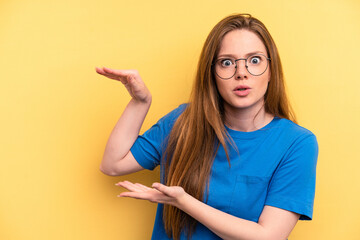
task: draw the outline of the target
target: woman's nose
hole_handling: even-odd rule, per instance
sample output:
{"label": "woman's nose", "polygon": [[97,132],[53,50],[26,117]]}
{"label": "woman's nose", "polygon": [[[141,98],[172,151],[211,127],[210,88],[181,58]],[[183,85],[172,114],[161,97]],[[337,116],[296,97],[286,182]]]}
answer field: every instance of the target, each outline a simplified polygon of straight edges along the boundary
{"label": "woman's nose", "polygon": [[[235,77],[235,79],[246,79],[248,78],[248,74],[249,74],[246,67],[246,61],[243,59],[241,59],[236,62]],[[243,60],[245,61],[242,61]]]}

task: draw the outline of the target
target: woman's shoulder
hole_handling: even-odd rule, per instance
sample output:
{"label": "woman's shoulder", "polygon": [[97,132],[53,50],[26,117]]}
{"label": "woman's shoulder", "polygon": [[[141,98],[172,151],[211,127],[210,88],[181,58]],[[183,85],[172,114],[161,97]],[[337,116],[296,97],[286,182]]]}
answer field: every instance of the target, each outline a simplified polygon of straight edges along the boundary
{"label": "woman's shoulder", "polygon": [[280,131],[285,132],[289,137],[291,136],[297,138],[303,138],[312,137],[316,138],[315,134],[310,130],[288,119],[283,118],[275,117],[277,121],[277,125],[280,127]]}
{"label": "woman's shoulder", "polygon": [[169,113],[170,115],[174,115],[178,117],[180,114],[181,116],[181,112],[182,114],[188,105],[188,103],[183,103],[181,104],[170,112]]}
{"label": "woman's shoulder", "polygon": [[161,118],[160,119],[158,122],[160,123],[163,122],[174,123],[177,119],[184,111],[188,105],[187,103],[182,103],[184,104],[181,104],[174,109],[169,112]]}
{"label": "woman's shoulder", "polygon": [[[309,156],[308,161],[316,161],[316,157],[318,153],[318,143],[317,138],[313,132],[306,128],[290,120],[283,118],[277,118],[277,123],[278,129],[273,132],[273,138],[274,144],[279,144],[279,148],[283,147],[289,155],[287,156],[297,156],[304,155]],[[305,159],[301,161],[306,162]],[[310,155],[313,157],[309,157]]]}

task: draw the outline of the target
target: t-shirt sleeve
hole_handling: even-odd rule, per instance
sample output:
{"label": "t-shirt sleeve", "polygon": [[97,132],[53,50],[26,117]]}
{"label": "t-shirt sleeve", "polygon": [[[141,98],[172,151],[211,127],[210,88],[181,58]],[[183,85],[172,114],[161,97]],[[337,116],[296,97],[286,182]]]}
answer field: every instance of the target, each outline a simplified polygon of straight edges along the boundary
{"label": "t-shirt sleeve", "polygon": [[318,145],[316,137],[312,133],[301,137],[294,141],[285,155],[275,172],[269,184],[269,189],[265,204],[301,214],[300,220],[312,220],[313,208],[315,193],[316,169],[318,154]]}
{"label": "t-shirt sleeve", "polygon": [[130,150],[137,162],[145,169],[152,170],[159,165],[164,151],[167,145],[167,138],[175,122],[179,116],[185,108],[186,104],[183,104],[163,117],[147,131],[138,137],[133,145]]}

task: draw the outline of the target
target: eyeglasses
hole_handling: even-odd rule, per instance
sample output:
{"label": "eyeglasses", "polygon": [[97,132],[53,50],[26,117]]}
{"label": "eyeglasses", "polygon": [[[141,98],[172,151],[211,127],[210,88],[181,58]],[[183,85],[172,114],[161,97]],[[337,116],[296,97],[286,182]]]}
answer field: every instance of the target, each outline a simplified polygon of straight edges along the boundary
{"label": "eyeglasses", "polygon": [[226,80],[231,78],[235,75],[237,67],[237,61],[241,60],[245,60],[245,66],[247,70],[251,75],[258,76],[263,74],[266,70],[269,64],[268,64],[271,59],[262,54],[256,54],[252,55],[247,58],[242,58],[236,59],[228,57],[225,57],[217,59],[213,64],[216,75],[221,78]]}

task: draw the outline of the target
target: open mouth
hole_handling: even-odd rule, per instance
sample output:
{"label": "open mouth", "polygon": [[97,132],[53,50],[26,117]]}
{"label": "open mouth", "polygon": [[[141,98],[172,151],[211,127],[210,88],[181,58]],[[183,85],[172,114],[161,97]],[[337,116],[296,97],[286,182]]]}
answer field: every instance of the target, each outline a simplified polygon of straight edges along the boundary
{"label": "open mouth", "polygon": [[240,86],[236,88],[233,90],[238,91],[245,91],[251,88],[247,87],[248,86]]}
{"label": "open mouth", "polygon": [[237,94],[235,95],[244,96],[245,96],[249,94],[250,87],[249,87],[245,85],[241,85],[237,86],[233,91]]}

